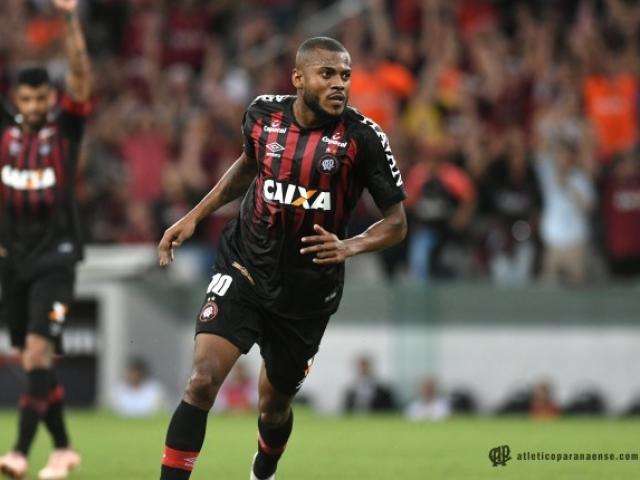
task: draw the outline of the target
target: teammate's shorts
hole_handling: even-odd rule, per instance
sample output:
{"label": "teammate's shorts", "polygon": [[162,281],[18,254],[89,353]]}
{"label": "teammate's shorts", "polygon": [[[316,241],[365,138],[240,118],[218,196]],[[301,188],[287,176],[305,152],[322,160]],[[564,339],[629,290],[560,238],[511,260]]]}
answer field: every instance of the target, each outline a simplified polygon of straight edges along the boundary
{"label": "teammate's shorts", "polygon": [[0,314],[3,321],[8,325],[12,346],[22,349],[25,345],[26,337],[28,333],[35,333],[52,341],[57,353],[62,353],[62,333],[64,324],[67,318],[68,309],[73,297],[75,278],[75,270],[71,267],[61,267],[42,272],[38,275],[28,278],[22,278],[13,268],[3,268],[0,272],[0,277],[2,292],[2,304],[0,308]]}
{"label": "teammate's shorts", "polygon": [[248,280],[238,271],[216,271],[208,287],[203,305],[199,312],[196,322],[196,334],[203,333],[215,334],[226,339],[236,346],[245,355],[256,342],[259,346],[261,355],[264,360],[267,377],[276,390],[288,395],[293,395],[300,389],[313,363],[313,359],[319,348],[329,317],[298,320],[288,319],[274,314],[261,307],[256,299],[248,293]]}

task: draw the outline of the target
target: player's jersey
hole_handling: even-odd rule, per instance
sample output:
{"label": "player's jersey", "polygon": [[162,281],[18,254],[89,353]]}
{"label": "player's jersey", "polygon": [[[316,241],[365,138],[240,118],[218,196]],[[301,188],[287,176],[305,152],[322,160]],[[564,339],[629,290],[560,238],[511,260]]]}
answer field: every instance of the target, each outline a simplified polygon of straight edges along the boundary
{"label": "player's jersey", "polygon": [[341,116],[318,128],[306,129],[296,123],[293,113],[294,96],[264,95],[257,98],[246,111],[243,122],[244,150],[247,156],[258,161],[258,174],[242,201],[239,216],[226,227],[221,243],[219,261],[228,268],[237,268],[253,284],[252,291],[265,308],[284,317],[305,318],[329,315],[336,311],[341,298],[344,278],[344,265],[318,265],[313,262],[314,254],[300,254],[302,236],[317,235],[312,226],[317,223],[343,240],[350,215],[364,188],[368,189],[379,208],[383,210],[405,199],[403,182],[389,145],[387,137],[376,124],[349,106]]}
{"label": "player's jersey", "polygon": [[75,198],[75,182],[78,152],[88,105],[74,102],[65,95],[59,111],[53,113],[46,124],[36,132],[27,132],[20,127],[20,116],[12,117],[5,114],[0,130],[0,243],[9,253],[8,257],[14,264],[27,267],[42,262],[71,264],[82,258],[82,251]]}

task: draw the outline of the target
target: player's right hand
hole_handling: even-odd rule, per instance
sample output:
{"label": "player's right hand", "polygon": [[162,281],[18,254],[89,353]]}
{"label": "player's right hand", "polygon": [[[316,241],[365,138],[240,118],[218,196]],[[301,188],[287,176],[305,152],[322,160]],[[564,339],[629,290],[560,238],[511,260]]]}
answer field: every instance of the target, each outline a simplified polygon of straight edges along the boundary
{"label": "player's right hand", "polygon": [[197,223],[193,218],[187,215],[166,230],[158,246],[159,265],[163,267],[166,266],[174,260],[174,248],[178,247],[186,240],[192,236],[195,230]]}

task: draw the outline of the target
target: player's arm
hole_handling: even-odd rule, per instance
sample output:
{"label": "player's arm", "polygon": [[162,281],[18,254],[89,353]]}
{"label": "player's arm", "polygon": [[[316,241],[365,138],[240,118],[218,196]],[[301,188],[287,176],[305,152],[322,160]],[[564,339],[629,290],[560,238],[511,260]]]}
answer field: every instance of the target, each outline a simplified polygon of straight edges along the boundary
{"label": "player's arm", "polygon": [[66,25],[65,46],[69,64],[69,72],[66,81],[67,90],[74,101],[81,102],[89,100],[91,93],[91,68],[85,40],[78,16],[77,10],[78,0],[53,0],[54,4],[65,15]]}
{"label": "player's arm", "polygon": [[319,235],[301,238],[303,243],[313,245],[301,249],[301,254],[315,253],[316,255],[313,261],[318,264],[335,264],[344,262],[349,257],[363,253],[381,250],[392,246],[400,242],[405,238],[407,231],[407,221],[405,211],[401,201],[383,210],[383,218],[369,227],[365,232],[345,240],[341,240],[333,233],[327,231],[319,225],[314,225],[314,229]]}
{"label": "player's arm", "polygon": [[180,246],[183,242],[192,236],[198,223],[213,212],[244,194],[257,174],[257,167],[256,160],[242,153],[213,188],[194,208],[165,232],[158,246],[159,263],[162,267],[168,265],[174,258],[173,249]]}

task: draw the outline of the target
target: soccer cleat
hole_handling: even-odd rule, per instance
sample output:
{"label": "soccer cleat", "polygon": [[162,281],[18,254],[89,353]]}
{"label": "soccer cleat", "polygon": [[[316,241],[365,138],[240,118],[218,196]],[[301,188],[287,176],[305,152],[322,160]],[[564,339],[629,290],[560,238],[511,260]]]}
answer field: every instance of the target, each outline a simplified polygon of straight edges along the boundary
{"label": "soccer cleat", "polygon": [[28,467],[28,465],[26,457],[20,453],[16,452],[10,452],[0,458],[0,472],[11,479],[22,479],[25,477]]}
{"label": "soccer cleat", "polygon": [[80,455],[72,449],[58,449],[51,453],[46,466],[39,472],[38,477],[39,480],[64,480],[68,478],[69,473],[80,465],[81,461]]}
{"label": "soccer cleat", "polygon": [[275,473],[273,474],[269,477],[265,479],[260,479],[255,475],[253,470],[253,466],[256,458],[258,454],[257,451],[253,458],[250,475],[250,480],[275,480]]}

